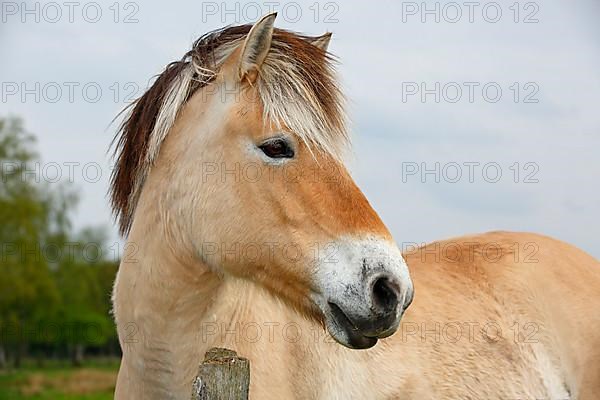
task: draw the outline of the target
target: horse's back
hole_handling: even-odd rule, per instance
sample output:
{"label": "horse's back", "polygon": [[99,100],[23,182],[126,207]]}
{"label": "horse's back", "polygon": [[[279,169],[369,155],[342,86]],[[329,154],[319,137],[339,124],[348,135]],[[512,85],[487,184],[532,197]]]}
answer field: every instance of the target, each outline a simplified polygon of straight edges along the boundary
{"label": "horse's back", "polygon": [[[444,350],[437,350],[434,359],[441,353],[447,360],[434,360],[430,367],[446,368],[441,363],[453,365],[462,375],[458,380],[455,394],[478,393],[476,381],[499,398],[525,394],[537,398],[567,398],[590,399],[600,392],[600,263],[584,252],[568,244],[548,237],[527,233],[491,232],[433,243],[405,254],[415,286],[415,300],[405,318],[406,323],[414,323],[421,328],[429,322],[429,330],[438,328]],[[434,347],[429,345],[422,341],[424,348]],[[430,328],[434,322],[441,326]]]}

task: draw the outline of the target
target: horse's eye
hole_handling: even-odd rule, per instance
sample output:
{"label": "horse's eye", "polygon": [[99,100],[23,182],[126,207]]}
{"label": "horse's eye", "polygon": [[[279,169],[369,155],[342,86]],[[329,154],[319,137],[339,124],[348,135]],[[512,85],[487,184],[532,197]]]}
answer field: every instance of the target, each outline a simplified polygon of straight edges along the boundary
{"label": "horse's eye", "polygon": [[268,140],[258,147],[264,152],[264,154],[271,158],[290,158],[294,157],[294,152],[292,148],[286,140],[282,138],[277,138]]}

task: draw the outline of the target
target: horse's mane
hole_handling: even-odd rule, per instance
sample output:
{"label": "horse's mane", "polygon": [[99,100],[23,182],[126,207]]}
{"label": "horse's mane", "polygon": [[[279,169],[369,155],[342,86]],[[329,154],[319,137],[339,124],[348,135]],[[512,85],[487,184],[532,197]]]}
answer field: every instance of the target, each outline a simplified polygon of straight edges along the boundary
{"label": "horse's mane", "polygon": [[[227,27],[207,34],[199,38],[181,60],[170,63],[143,95],[125,109],[127,114],[114,139],[116,164],[111,177],[110,197],[113,211],[119,222],[120,233],[126,235],[131,227],[134,211],[145,179],[158,154],[161,144],[172,126],[179,111],[189,98],[198,90],[213,81],[225,59],[241,44],[251,28],[251,24]],[[316,37],[304,36],[280,29],[275,29],[270,50],[262,66],[256,86],[263,106],[264,120],[277,124],[282,123],[313,148],[324,151],[336,157],[340,156],[348,140],[343,105],[343,98],[334,78],[333,57],[311,43]]]}

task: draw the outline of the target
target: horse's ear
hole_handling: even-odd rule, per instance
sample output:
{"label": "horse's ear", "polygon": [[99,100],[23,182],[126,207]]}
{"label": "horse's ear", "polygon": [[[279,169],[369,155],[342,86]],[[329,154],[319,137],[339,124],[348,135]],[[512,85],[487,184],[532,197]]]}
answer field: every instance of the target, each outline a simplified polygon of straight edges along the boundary
{"label": "horse's ear", "polygon": [[327,52],[328,47],[332,36],[332,32],[328,32],[323,35],[318,37],[311,41],[311,44],[319,48],[325,52]]}
{"label": "horse's ear", "polygon": [[271,13],[260,19],[250,30],[242,46],[239,67],[239,76],[240,80],[248,80],[251,84],[256,80],[261,66],[267,55],[270,48],[274,27],[274,23],[277,13]]}

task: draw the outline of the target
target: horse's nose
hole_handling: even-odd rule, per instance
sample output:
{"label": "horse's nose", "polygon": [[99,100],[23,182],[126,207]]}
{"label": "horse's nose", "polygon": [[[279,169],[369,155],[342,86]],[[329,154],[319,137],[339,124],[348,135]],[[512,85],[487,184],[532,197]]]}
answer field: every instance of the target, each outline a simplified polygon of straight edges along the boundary
{"label": "horse's nose", "polygon": [[412,300],[413,296],[413,291],[412,284],[402,286],[398,278],[390,274],[385,273],[376,276],[371,282],[368,293],[370,296],[370,312],[368,316],[357,324],[357,326],[365,336],[383,338],[388,336],[395,332],[401,316]]}
{"label": "horse's nose", "polygon": [[397,331],[404,312],[412,298],[413,284],[406,264],[398,248],[393,242],[370,237],[360,241],[340,242],[340,248],[346,250],[338,253],[343,263],[324,263],[319,265],[315,279],[322,294],[315,298],[324,315],[328,330],[337,341],[351,348],[368,348],[374,346],[378,339],[388,337]]}
{"label": "horse's nose", "polygon": [[376,315],[384,317],[390,314],[395,314],[399,304],[400,288],[396,282],[388,276],[382,276],[375,279],[372,285],[372,296],[373,310]]}

